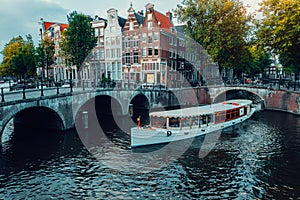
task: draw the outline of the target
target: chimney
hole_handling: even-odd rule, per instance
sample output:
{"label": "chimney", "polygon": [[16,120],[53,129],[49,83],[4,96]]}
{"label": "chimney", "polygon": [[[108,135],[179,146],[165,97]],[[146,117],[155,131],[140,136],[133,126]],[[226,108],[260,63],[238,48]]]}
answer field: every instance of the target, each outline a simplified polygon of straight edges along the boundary
{"label": "chimney", "polygon": [[166,14],[166,15],[170,20],[172,23],[172,18],[173,16],[171,12],[169,10]]}
{"label": "chimney", "polygon": [[139,15],[144,16],[144,14],[143,10],[139,11],[138,10],[138,14],[141,14]]}

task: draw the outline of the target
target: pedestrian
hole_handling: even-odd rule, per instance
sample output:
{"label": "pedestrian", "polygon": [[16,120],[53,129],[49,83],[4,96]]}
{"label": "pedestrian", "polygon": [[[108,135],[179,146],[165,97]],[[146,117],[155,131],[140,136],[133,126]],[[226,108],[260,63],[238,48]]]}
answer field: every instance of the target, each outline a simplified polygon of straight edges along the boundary
{"label": "pedestrian", "polygon": [[141,116],[140,115],[137,119],[137,124],[139,129],[140,127],[140,125],[141,121],[140,123],[141,118],[140,120]]}

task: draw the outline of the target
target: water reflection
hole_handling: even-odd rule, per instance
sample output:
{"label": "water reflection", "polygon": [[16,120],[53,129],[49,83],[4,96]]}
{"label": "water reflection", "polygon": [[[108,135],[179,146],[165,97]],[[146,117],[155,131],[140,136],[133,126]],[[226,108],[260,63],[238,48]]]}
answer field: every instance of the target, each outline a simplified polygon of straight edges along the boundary
{"label": "water reflection", "polygon": [[[298,116],[276,112],[262,112],[257,114],[245,123],[232,129],[231,128],[224,130],[215,147],[206,157],[200,158],[198,153],[205,137],[198,137],[191,141],[180,141],[171,146],[162,154],[158,154],[153,157],[145,157],[146,153],[164,149],[165,145],[151,146],[137,149],[133,151],[128,148],[130,141],[129,136],[118,131],[113,131],[108,134],[114,146],[106,146],[112,149],[114,153],[107,156],[118,156],[121,160],[133,152],[141,155],[140,160],[134,159],[128,160],[125,168],[142,166],[145,162],[149,163],[148,169],[144,169],[147,173],[125,170],[119,171],[106,164],[105,160],[97,159],[89,153],[82,143],[75,130],[54,137],[49,141],[36,140],[32,141],[13,139],[2,143],[2,153],[0,159],[0,199],[16,199],[25,198],[42,199],[59,198],[126,199],[148,198],[155,199],[267,199],[295,199],[300,197],[300,177],[299,173],[300,165],[300,120]],[[182,154],[174,160],[170,159],[170,152],[174,152],[185,146],[187,142],[191,142],[189,148]],[[116,155],[120,148],[124,154]],[[153,164],[149,161],[157,159]],[[155,167],[155,163],[161,167]]]}

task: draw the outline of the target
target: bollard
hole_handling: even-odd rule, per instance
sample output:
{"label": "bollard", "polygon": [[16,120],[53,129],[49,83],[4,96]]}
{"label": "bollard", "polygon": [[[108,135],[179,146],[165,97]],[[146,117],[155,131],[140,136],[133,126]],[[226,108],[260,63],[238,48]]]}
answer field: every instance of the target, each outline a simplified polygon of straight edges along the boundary
{"label": "bollard", "polygon": [[87,111],[83,111],[82,114],[82,125],[84,129],[87,129],[88,127],[88,112]]}
{"label": "bollard", "polygon": [[57,85],[57,94],[59,94],[59,87]]}
{"label": "bollard", "polygon": [[2,98],[1,102],[5,102],[4,97],[4,92],[2,87],[1,89],[1,98],[2,96],[1,100]]}
{"label": "bollard", "polygon": [[41,82],[41,96],[44,96],[43,86]]}
{"label": "bollard", "polygon": [[25,92],[25,86],[23,86],[23,99],[26,99]]}
{"label": "bollard", "polygon": [[72,94],[73,90],[73,85],[71,80],[70,82],[70,91]]}

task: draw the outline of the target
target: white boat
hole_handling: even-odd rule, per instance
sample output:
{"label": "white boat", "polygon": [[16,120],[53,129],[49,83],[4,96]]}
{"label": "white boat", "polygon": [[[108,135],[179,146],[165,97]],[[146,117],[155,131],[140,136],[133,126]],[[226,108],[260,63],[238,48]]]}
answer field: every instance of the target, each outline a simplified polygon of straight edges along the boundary
{"label": "white boat", "polygon": [[182,140],[202,135],[229,127],[242,122],[250,118],[255,111],[255,108],[251,107],[252,101],[248,100],[239,99],[237,100],[229,100],[224,102],[208,105],[166,111],[154,112],[150,113],[150,125],[142,127],[133,127],[131,130],[131,147],[136,147],[164,143],[168,143],[174,141]]}

